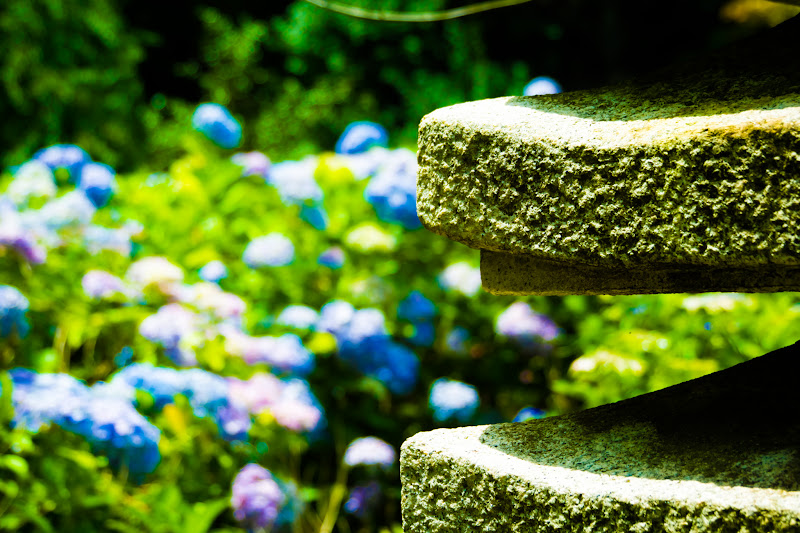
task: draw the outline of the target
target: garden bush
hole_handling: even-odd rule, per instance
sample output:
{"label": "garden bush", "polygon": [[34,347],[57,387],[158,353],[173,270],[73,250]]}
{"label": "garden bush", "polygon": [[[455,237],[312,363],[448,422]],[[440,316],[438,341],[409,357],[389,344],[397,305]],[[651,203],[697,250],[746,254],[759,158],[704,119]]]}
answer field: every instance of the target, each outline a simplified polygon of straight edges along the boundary
{"label": "garden bush", "polygon": [[724,368],[793,342],[800,330],[800,305],[796,294],[753,295],[727,294],[608,297],[500,297],[481,293],[477,252],[421,229],[415,210],[416,155],[411,150],[393,147],[390,132],[366,121],[347,129],[334,150],[287,161],[272,161],[262,152],[237,152],[242,122],[223,108],[212,105],[187,114],[174,152],[181,154],[165,168],[118,174],[75,145],[53,145],[31,154],[31,160],[5,170],[0,179],[0,471],[0,530],[83,531],[400,531],[399,445],[411,434],[437,427],[539,418],[630,397]]}

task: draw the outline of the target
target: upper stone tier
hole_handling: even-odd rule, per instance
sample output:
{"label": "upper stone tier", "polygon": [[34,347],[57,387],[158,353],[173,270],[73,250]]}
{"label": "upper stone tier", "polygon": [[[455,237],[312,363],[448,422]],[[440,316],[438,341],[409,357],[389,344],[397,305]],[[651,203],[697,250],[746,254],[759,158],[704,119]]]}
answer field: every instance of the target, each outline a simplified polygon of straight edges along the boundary
{"label": "upper stone tier", "polygon": [[436,233],[489,252],[482,255],[484,287],[493,292],[550,293],[637,293],[730,290],[759,291],[800,290],[800,61],[800,18],[795,18],[764,34],[695,63],[662,71],[654,76],[614,87],[535,97],[508,97],[460,104],[435,111],[422,119],[419,135],[418,213],[424,225]]}

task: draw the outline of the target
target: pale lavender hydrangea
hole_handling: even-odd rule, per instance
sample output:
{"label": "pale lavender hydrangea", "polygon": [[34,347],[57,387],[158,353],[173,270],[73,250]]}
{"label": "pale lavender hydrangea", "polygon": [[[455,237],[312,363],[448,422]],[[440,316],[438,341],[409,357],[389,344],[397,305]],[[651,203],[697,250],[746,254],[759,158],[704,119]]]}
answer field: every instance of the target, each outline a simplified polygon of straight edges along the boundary
{"label": "pale lavender hydrangea", "polygon": [[241,357],[249,364],[266,363],[272,370],[299,375],[306,375],[312,371],[315,365],[314,354],[307,349],[297,335],[288,333],[279,337],[267,336],[251,336],[236,330],[227,330],[225,334],[226,340],[225,346],[228,353]]}
{"label": "pale lavender hydrangea", "polygon": [[90,223],[96,210],[95,206],[83,192],[79,190],[73,190],[60,197],[48,201],[36,214],[43,225],[52,230],[58,230],[70,226],[85,226]]}
{"label": "pale lavender hydrangea", "polygon": [[7,247],[16,251],[27,261],[33,264],[41,264],[46,260],[47,252],[46,248],[39,243],[36,234],[28,229],[23,219],[17,211],[13,203],[0,196],[0,247]]}
{"label": "pale lavender hydrangea", "polygon": [[198,272],[199,275],[204,281],[217,283],[221,280],[226,278],[228,274],[227,268],[223,262],[218,260],[213,260],[204,265]]}
{"label": "pale lavender hydrangea", "polygon": [[124,296],[126,295],[127,291],[124,281],[120,278],[108,272],[101,270],[90,270],[82,277],[82,287],[86,295],[92,299],[106,299],[118,294]]}
{"label": "pale lavender hydrangea", "polygon": [[57,195],[57,186],[51,169],[45,164],[37,160],[31,160],[21,165],[14,173],[14,179],[7,188],[6,193],[11,200],[16,204],[21,206],[25,204],[32,198],[51,198]]}
{"label": "pale lavender hydrangea", "polygon": [[175,265],[163,257],[157,256],[153,256],[140,259],[130,265],[125,277],[128,282],[142,289],[153,285],[158,286],[167,285],[173,283],[179,283],[183,280],[184,274],[181,268]]}
{"label": "pale lavender hydrangea", "polygon": [[156,313],[145,318],[141,323],[139,327],[140,334],[147,339],[163,347],[167,356],[180,366],[193,366],[198,363],[192,346],[193,337],[197,335],[203,321],[197,314],[190,311],[179,304],[168,304],[160,308]]}
{"label": "pale lavender hydrangea", "polygon": [[313,329],[319,317],[318,312],[308,306],[300,305],[292,305],[285,308],[279,315],[276,320],[277,324],[291,327],[299,329]]}
{"label": "pale lavender hydrangea", "polygon": [[379,438],[370,436],[358,438],[351,442],[345,452],[344,459],[345,464],[350,466],[367,465],[367,466],[374,465],[384,468],[390,468],[394,463],[396,459],[396,452],[392,446]]}
{"label": "pale lavender hydrangea", "polygon": [[523,96],[535,96],[542,95],[557,94],[562,91],[560,84],[552,78],[545,76],[540,76],[533,79],[523,88]]}
{"label": "pale lavender hydrangea", "polygon": [[275,186],[284,204],[289,205],[318,205],[323,199],[323,192],[313,176],[318,165],[318,158],[311,156],[299,161],[284,161],[271,166],[267,179],[268,183]]}
{"label": "pale lavender hydrangea", "polygon": [[271,164],[270,159],[263,153],[256,151],[237,153],[231,157],[231,161],[242,168],[242,176],[259,176],[263,178],[267,177]]}
{"label": "pale lavender hydrangea", "polygon": [[538,341],[549,341],[557,337],[559,330],[555,323],[548,316],[535,312],[526,302],[516,302],[510,306],[498,316],[496,323],[496,330],[498,334],[510,338],[523,345],[532,345]]}
{"label": "pale lavender hydrangea", "polygon": [[341,268],[344,264],[345,260],[344,251],[339,247],[331,247],[320,254],[317,261],[319,265],[325,266],[334,270]]}
{"label": "pale lavender hydrangea", "polygon": [[248,244],[243,254],[243,260],[245,264],[251,268],[286,266],[292,263],[294,259],[294,245],[287,237],[279,233],[272,233],[265,236],[255,238]]}

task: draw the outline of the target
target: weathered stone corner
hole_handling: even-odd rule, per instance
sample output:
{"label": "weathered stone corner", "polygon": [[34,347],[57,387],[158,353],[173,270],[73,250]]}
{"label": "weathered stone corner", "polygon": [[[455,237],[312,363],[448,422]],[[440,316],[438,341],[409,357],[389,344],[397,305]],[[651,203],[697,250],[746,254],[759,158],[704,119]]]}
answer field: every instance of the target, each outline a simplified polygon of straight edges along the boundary
{"label": "weathered stone corner", "polygon": [[[795,18],[752,41],[688,66],[663,71],[656,76],[615,87],[537,97],[509,97],[460,104],[435,111],[422,119],[419,135],[418,213],[424,225],[436,233],[491,253],[484,254],[485,289],[494,292],[557,294],[594,293],[610,294],[703,291],[765,291],[800,290],[800,69],[800,18]],[[573,274],[557,278],[559,268],[571,269]]]}
{"label": "weathered stone corner", "polygon": [[664,390],[575,414],[527,422],[431,431],[415,435],[404,444],[401,453],[404,532],[409,533],[512,531],[519,533],[577,532],[800,532],[800,394],[795,378],[800,372],[800,343],[729,369]]}

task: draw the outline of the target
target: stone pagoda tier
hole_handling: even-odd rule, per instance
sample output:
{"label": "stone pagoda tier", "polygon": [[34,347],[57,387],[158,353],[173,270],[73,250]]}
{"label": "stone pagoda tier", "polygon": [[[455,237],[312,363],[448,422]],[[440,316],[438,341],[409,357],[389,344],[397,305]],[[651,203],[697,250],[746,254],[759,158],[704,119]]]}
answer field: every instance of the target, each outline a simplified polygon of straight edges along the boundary
{"label": "stone pagoda tier", "polygon": [[[483,287],[493,293],[536,294],[620,294],[729,291],[766,292],[800,290],[800,18],[795,18],[757,37],[699,61],[616,87],[537,97],[510,97],[461,104],[435,111],[421,121],[419,143],[418,213],[428,229],[481,250]],[[799,343],[726,370],[646,395],[579,413],[521,423],[434,430],[408,438],[401,451],[403,525],[406,533],[468,532],[800,532],[800,347]]]}

